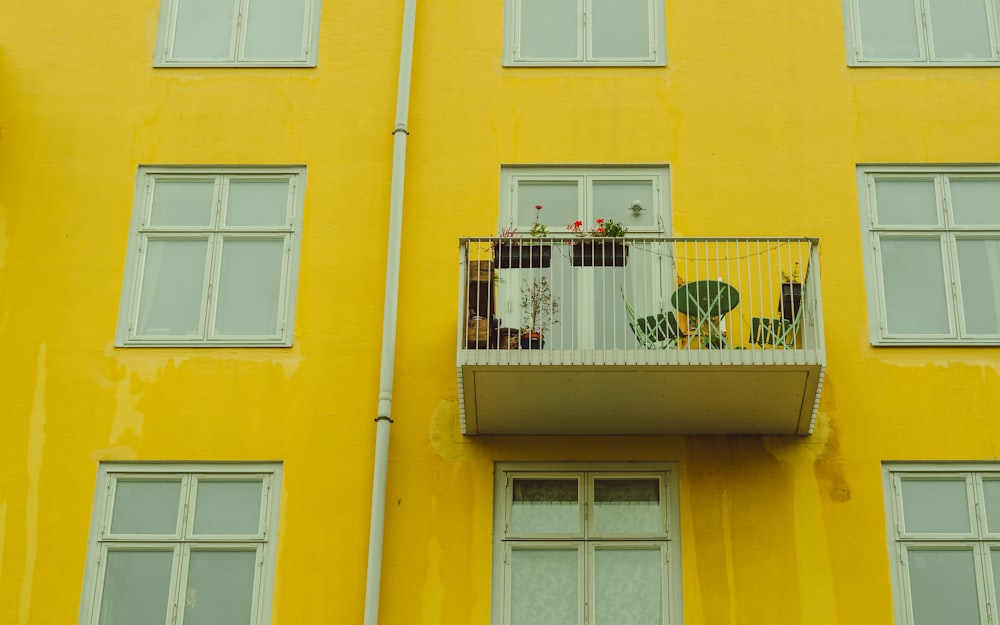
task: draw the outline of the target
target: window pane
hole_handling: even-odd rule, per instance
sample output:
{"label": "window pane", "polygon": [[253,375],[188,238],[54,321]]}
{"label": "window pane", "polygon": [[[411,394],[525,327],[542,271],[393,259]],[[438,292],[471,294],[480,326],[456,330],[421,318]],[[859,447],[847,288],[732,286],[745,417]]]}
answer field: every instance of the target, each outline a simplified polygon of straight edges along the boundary
{"label": "window pane", "polygon": [[882,274],[888,330],[894,334],[948,334],[950,329],[941,245],[938,239],[907,239],[882,237],[880,241]]}
{"label": "window pane", "polygon": [[877,220],[880,225],[938,225],[940,222],[938,214],[934,182],[930,180],[876,180],[875,185],[877,212]]}
{"label": "window pane", "polygon": [[158,239],[148,238],[146,245],[136,332],[140,335],[163,335],[178,336],[199,334],[208,244],[208,239]]}
{"label": "window pane", "polygon": [[512,485],[511,532],[516,533],[552,533],[575,534],[580,532],[579,488],[577,479],[527,479],[515,478]]}
{"label": "window pane", "polygon": [[226,238],[223,245],[214,333],[218,336],[272,336],[277,334],[277,320],[280,303],[285,243],[283,239],[242,239]]}
{"label": "window pane", "polygon": [[919,59],[920,55],[917,31],[917,18],[913,0],[857,0],[859,11],[862,57],[866,59]]}
{"label": "window pane", "polygon": [[192,550],[184,601],[184,625],[247,625],[251,624],[256,556],[256,551],[214,551]]}
{"label": "window pane", "polygon": [[994,585],[994,605],[1000,605],[1000,583],[996,580],[1000,579],[1000,549],[992,548],[990,550],[990,560],[993,573]]}
{"label": "window pane", "polygon": [[930,24],[933,37],[934,57],[952,59],[992,59],[992,54],[989,33],[987,8],[984,0],[929,0]]}
{"label": "window pane", "polygon": [[231,180],[228,187],[228,198],[225,222],[227,226],[245,227],[250,226],[286,226],[288,222],[289,192],[289,181],[285,180]]}
{"label": "window pane", "polygon": [[171,551],[144,552],[140,551],[108,551],[98,625],[165,625],[167,616],[173,556]]}
{"label": "window pane", "polygon": [[263,482],[259,480],[247,481],[209,480],[198,479],[193,530],[193,534],[259,534],[261,499]]}
{"label": "window pane", "polygon": [[[541,223],[547,226],[555,233],[565,233],[565,227],[580,218],[579,184],[575,181],[518,181],[517,186],[517,194],[516,223],[523,231],[527,231],[534,222],[537,213]],[[538,205],[544,208],[540,211],[535,210]]]}
{"label": "window pane", "polygon": [[147,480],[117,479],[115,483],[115,491],[110,533],[119,534],[155,534],[176,535],[181,486],[181,480]]}
{"label": "window pane", "polygon": [[[654,205],[653,185],[651,181],[595,181],[592,188],[593,196],[593,212],[594,218],[612,219],[624,225],[629,229],[640,228],[652,228],[657,226],[656,221],[657,211]],[[639,202],[644,210],[637,213],[633,212],[631,208],[634,202]]]}
{"label": "window pane", "polygon": [[1000,334],[1000,239],[959,239],[957,245],[962,302],[966,332],[970,334]]}
{"label": "window pane", "polygon": [[913,625],[980,625],[980,619],[974,558],[971,548],[964,550],[917,550],[912,548],[907,550],[908,569],[910,584],[910,597],[913,610]]}
{"label": "window pane", "polygon": [[519,37],[518,58],[575,59],[581,56],[579,49],[579,31],[578,0],[521,0],[518,4],[519,16],[517,27]]}
{"label": "window pane", "polygon": [[592,14],[590,22],[592,47],[591,57],[601,59],[632,58],[646,59],[652,56],[650,36],[650,11],[649,0],[591,0]]}
{"label": "window pane", "polygon": [[173,42],[170,57],[177,59],[232,59],[233,38],[236,8],[236,0],[177,0],[177,12]]}
{"label": "window pane", "polygon": [[149,222],[150,226],[207,226],[211,225],[214,188],[214,181],[210,179],[202,180],[172,180],[158,179],[154,182],[152,203]]}
{"label": "window pane", "polygon": [[980,180],[954,179],[949,180],[949,186],[952,208],[952,217],[956,225],[995,225],[1000,224],[1000,180]]}
{"label": "window pane", "polygon": [[[985,502],[987,527],[987,532],[994,534],[1000,533],[1000,479],[982,479]],[[1000,582],[1000,570],[995,567],[994,572]]]}
{"label": "window pane", "polygon": [[905,532],[910,533],[949,533],[968,534],[971,530],[966,482],[963,478],[932,480],[926,480],[905,478],[900,480],[904,513]]}
{"label": "window pane", "polygon": [[306,0],[249,0],[249,5],[244,48],[244,59],[303,59],[303,43],[306,13]]}
{"label": "window pane", "polygon": [[657,534],[662,532],[659,479],[594,479],[594,530],[600,534]]}
{"label": "window pane", "polygon": [[594,553],[595,597],[595,625],[663,625],[662,608],[662,577],[661,550],[657,547],[639,549],[615,549],[597,548]]}
{"label": "window pane", "polygon": [[578,625],[579,593],[579,558],[577,549],[521,549],[513,548],[511,555],[510,625]]}

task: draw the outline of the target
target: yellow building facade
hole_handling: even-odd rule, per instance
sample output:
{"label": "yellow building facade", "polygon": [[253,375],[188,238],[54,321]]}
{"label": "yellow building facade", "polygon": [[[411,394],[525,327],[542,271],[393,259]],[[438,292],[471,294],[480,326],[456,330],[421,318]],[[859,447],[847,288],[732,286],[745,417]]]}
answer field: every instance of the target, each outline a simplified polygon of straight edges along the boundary
{"label": "yellow building facade", "polygon": [[[651,61],[595,64],[599,37],[585,28],[559,45],[584,48],[584,61],[552,61],[546,31],[518,30],[533,14],[531,1],[420,2],[415,10],[394,362],[382,360],[396,100],[404,4],[301,2],[301,46],[288,62],[254,62],[256,26],[287,23],[247,8],[232,34],[233,61],[185,62],[186,35],[197,31],[188,1],[0,5],[0,415],[0,623],[96,623],[110,565],[97,554],[151,549],[175,554],[166,622],[196,607],[190,591],[197,553],[257,552],[253,614],[259,623],[360,623],[364,619],[377,428],[390,428],[378,623],[534,623],[511,607],[525,592],[504,553],[579,548],[577,622],[659,622],[674,625],[920,623],[920,577],[907,549],[951,551],[975,555],[974,614],[996,619],[989,522],[970,515],[983,532],[911,529],[894,505],[914,519],[905,471],[922,486],[962,482],[991,510],[1000,420],[1000,304],[985,296],[974,328],[969,261],[980,289],[1000,291],[1000,268],[993,268],[1000,238],[1000,165],[998,3],[985,2],[988,47],[972,59],[893,62],[869,53],[865,1],[749,4],[631,2],[648,18]],[[494,237],[517,211],[504,184],[512,173],[631,172],[625,168],[662,170],[655,202],[664,207],[646,234],[656,237],[814,238],[801,263],[816,295],[809,327],[819,342],[811,388],[784,389],[806,420],[784,432],[645,430],[622,417],[603,432],[470,432],[472,378],[464,378],[469,259],[459,237]],[[554,476],[577,482],[589,515],[600,509],[600,480],[654,479],[662,526],[619,550],[663,550],[661,602],[633,621],[600,610],[599,550],[623,545],[580,516],[597,538],[506,530],[521,496],[503,493],[506,482]],[[120,535],[109,471],[170,475],[195,509],[209,510],[210,473],[228,468],[267,488],[258,526],[237,542],[223,530],[171,529],[177,540]],[[880,286],[911,259],[891,241],[941,242],[949,293],[966,291],[946,307],[943,331],[905,328],[911,298]],[[184,285],[149,295],[155,245],[207,240],[203,275],[221,282],[197,291],[196,329],[159,328],[146,313],[184,301]],[[688,363],[691,385],[741,404],[748,387],[728,367],[741,358],[796,351],[750,341],[750,316],[771,316],[767,289],[767,309],[728,313],[726,360]],[[594,387],[617,403],[628,371],[677,372],[680,361],[628,361],[640,349],[628,342],[621,370],[573,361],[531,392],[509,386],[510,413],[516,397],[573,395]],[[893,185],[913,180],[930,183],[944,220],[892,226]],[[211,224],[158,218],[162,191],[211,198]],[[539,379],[553,346],[494,363],[508,379]],[[251,207],[272,183],[288,204],[279,217],[236,217],[241,196]],[[218,250],[263,247],[278,241],[276,265],[243,264]],[[270,317],[239,290],[270,281],[277,303]],[[392,425],[379,425],[380,367],[390,367]],[[970,180],[977,203],[963,222],[959,187]],[[766,273],[774,291],[793,263],[778,259]],[[548,223],[558,253],[574,241],[556,220]],[[560,328],[569,326],[577,300],[565,291]],[[673,266],[661,276],[671,290],[700,276],[677,276]],[[489,268],[501,291],[518,279]],[[739,375],[762,375],[761,363],[746,361]],[[567,396],[564,422],[584,408]],[[643,389],[690,383],[654,378]],[[677,351],[716,353],[690,342]],[[220,498],[222,517],[239,508]]]}

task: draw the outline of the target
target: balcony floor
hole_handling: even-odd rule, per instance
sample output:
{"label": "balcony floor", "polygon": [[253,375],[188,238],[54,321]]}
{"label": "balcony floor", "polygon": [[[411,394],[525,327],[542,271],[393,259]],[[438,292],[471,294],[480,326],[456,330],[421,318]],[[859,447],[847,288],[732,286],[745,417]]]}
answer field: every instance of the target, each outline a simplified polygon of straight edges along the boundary
{"label": "balcony floor", "polygon": [[[591,363],[581,364],[586,353],[521,350],[491,352],[487,358],[476,350],[460,350],[460,385],[463,401],[463,433],[471,435],[639,435],[662,434],[735,435],[806,435],[811,433],[814,404],[819,395],[823,366],[819,355],[808,350],[752,350],[729,352],[702,350],[633,351],[621,353],[589,352]],[[603,357],[603,362],[593,363],[594,355]]]}

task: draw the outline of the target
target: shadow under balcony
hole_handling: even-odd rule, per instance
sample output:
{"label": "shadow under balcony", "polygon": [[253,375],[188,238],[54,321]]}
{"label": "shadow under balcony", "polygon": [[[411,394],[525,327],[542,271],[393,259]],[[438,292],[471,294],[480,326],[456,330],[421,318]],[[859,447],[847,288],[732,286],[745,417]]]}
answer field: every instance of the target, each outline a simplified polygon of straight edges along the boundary
{"label": "shadow under balcony", "polygon": [[468,435],[505,435],[782,434],[805,435],[812,433],[825,366],[817,239],[802,238],[637,238],[623,240],[588,238],[461,238],[460,287],[457,362],[462,431]]}

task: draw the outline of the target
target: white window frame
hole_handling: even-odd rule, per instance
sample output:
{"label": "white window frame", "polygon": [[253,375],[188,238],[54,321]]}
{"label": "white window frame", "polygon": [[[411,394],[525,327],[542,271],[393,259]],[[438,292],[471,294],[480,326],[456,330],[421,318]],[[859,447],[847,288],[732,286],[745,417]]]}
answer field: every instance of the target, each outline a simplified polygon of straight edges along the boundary
{"label": "white window frame", "polygon": [[[590,231],[595,227],[598,214],[593,197],[595,182],[649,182],[653,197],[651,206],[642,206],[641,216],[652,216],[650,225],[636,225],[629,198],[624,200],[618,214],[607,214],[603,207],[599,216],[617,221],[629,229],[625,237],[671,237],[670,192],[669,166],[665,165],[506,165],[501,168],[498,232],[511,229],[519,236],[527,236],[532,223],[518,221],[517,212],[521,182],[575,182],[579,191],[576,219],[581,220],[583,230]],[[596,327],[593,303],[597,279],[595,267],[575,268],[571,275],[576,282],[577,300],[561,302],[563,306],[573,306],[577,315],[578,348],[586,349],[594,347]],[[508,269],[498,289],[496,306],[498,315],[503,318],[519,317],[521,291],[515,285],[522,284],[521,270]],[[662,306],[663,295],[669,293],[668,283],[673,275],[672,259],[664,255],[655,255],[656,262],[646,268],[651,284],[661,283],[661,290],[646,293]],[[566,229],[567,224],[547,223],[552,239],[572,239],[576,236]],[[620,295],[610,292],[605,294],[621,303]],[[569,255],[567,249],[561,246],[559,253]],[[544,210],[541,221],[546,222]]]}
{"label": "white window frame", "polygon": [[920,56],[916,58],[864,58],[862,49],[860,11],[858,3],[865,0],[843,0],[844,19],[848,52],[848,65],[854,66],[1000,66],[1000,0],[983,0],[987,5],[987,18],[992,58],[972,60],[945,58],[932,58],[931,51],[933,44],[931,35],[932,25],[928,0],[913,0]]}
{"label": "white window frame", "polygon": [[[988,234],[990,239],[1000,237],[1000,224],[993,226],[957,226],[950,222],[951,202],[946,182],[950,178],[973,179],[977,177],[1000,179],[1000,165],[982,166],[932,166],[864,165],[858,167],[859,204],[861,208],[862,237],[865,244],[865,275],[867,290],[870,336],[872,345],[918,345],[981,346],[1000,345],[1000,335],[966,335],[962,318],[961,286],[958,277],[957,239],[974,239]],[[894,234],[941,240],[946,285],[950,332],[942,335],[910,335],[889,333],[879,250],[879,239],[893,237]],[[909,178],[916,180],[933,180],[935,184],[939,226],[880,226],[877,222],[874,182],[880,178],[898,180]]]}
{"label": "white window frame", "polygon": [[[265,625],[271,622],[272,599],[275,575],[276,542],[281,494],[282,468],[280,463],[164,463],[142,462],[102,462],[99,466],[81,603],[79,625],[95,625],[99,622],[104,570],[107,552],[135,549],[171,551],[174,555],[169,595],[181,603],[181,581],[187,578],[190,552],[201,547],[217,550],[233,549],[243,551],[251,548],[257,552],[256,560],[251,625]],[[241,480],[262,480],[260,533],[250,535],[192,535],[187,529],[185,516],[193,520],[197,484],[199,479],[213,480],[219,478]],[[117,481],[130,479],[181,479],[182,483],[176,535],[115,535],[110,530]],[[168,612],[168,625],[180,624],[181,611]]]}
{"label": "white window frame", "polygon": [[[594,610],[592,599],[594,592],[593,559],[594,550],[610,546],[643,548],[658,547],[661,552],[662,573],[663,625],[680,625],[684,611],[682,604],[679,493],[678,467],[676,463],[559,463],[497,462],[495,469],[491,625],[509,625],[510,591],[510,553],[513,547],[526,548],[564,547],[577,550],[580,555],[580,599],[591,604],[589,621],[582,604],[579,611],[581,625],[592,623]],[[577,478],[581,483],[580,518],[581,533],[568,534],[516,534],[509,530],[511,504],[510,481],[517,477],[544,478]],[[593,479],[608,478],[656,478],[660,479],[661,515],[661,533],[629,534],[600,535],[593,530]]]}
{"label": "white window frame", "polygon": [[[604,166],[582,165],[577,166],[559,165],[506,165],[501,168],[501,190],[499,224],[500,229],[514,227],[520,235],[526,233],[531,225],[518,223],[516,214],[517,208],[518,185],[522,182],[547,182],[574,181],[579,183],[581,208],[578,214],[586,231],[594,227],[593,182],[651,182],[655,205],[642,207],[653,214],[654,223],[650,226],[637,226],[628,222],[631,216],[630,207],[623,205],[620,215],[608,217],[626,226],[631,236],[670,236],[671,229],[669,168],[665,165],[622,165]],[[571,234],[560,225],[549,226],[550,233],[554,236]]]}
{"label": "white window frame", "polygon": [[590,52],[592,46],[589,22],[591,10],[590,0],[578,0],[577,17],[577,35],[580,42],[582,55],[574,59],[554,58],[522,58],[519,53],[519,33],[516,26],[519,22],[520,0],[505,0],[504,39],[503,65],[512,67],[551,66],[569,67],[578,66],[649,66],[662,67],[667,65],[666,47],[665,4],[662,0],[649,0],[650,24],[649,36],[651,55],[646,58],[622,59],[604,59],[592,56]]}
{"label": "white window frame", "polygon": [[[178,167],[142,166],[138,172],[115,345],[119,347],[134,346],[180,346],[205,347],[232,346],[287,347],[292,345],[306,172],[302,166],[262,167]],[[221,246],[216,243],[225,234],[248,238],[284,238],[285,244],[281,291],[278,304],[276,334],[269,336],[238,336],[212,337],[217,289],[213,291],[213,285],[218,279]],[[137,335],[136,331],[139,308],[145,243],[149,236],[182,238],[191,233],[210,237],[206,277],[202,298],[202,331],[200,336]],[[229,179],[289,179],[289,222],[283,227],[225,227],[217,224],[206,228],[182,227],[154,227],[147,225],[155,182],[159,179],[214,179],[216,188],[213,200],[216,222],[224,208],[225,184]]]}
{"label": "white window frame", "polygon": [[175,33],[178,0],[162,0],[154,63],[154,67],[315,67],[317,63],[317,46],[319,37],[321,8],[322,0],[305,0],[304,19],[300,53],[297,57],[252,59],[241,58],[245,43],[246,16],[250,0],[232,0],[236,6],[231,34],[232,42],[229,59],[220,59],[174,58],[172,52]]}
{"label": "white window frame", "polygon": [[[1000,583],[1000,571],[993,571],[990,556],[990,547],[1000,543],[1000,535],[987,533],[986,510],[982,496],[982,478],[1000,479],[1000,463],[883,463],[883,490],[895,618],[895,625],[913,625],[913,610],[911,601],[906,553],[910,548],[914,550],[953,547],[967,547],[974,553],[981,625],[995,625],[1000,615],[1000,607],[995,604],[994,584]],[[903,522],[900,480],[908,477],[925,479],[946,478],[965,478],[972,530],[970,534],[928,534],[906,533]]]}

